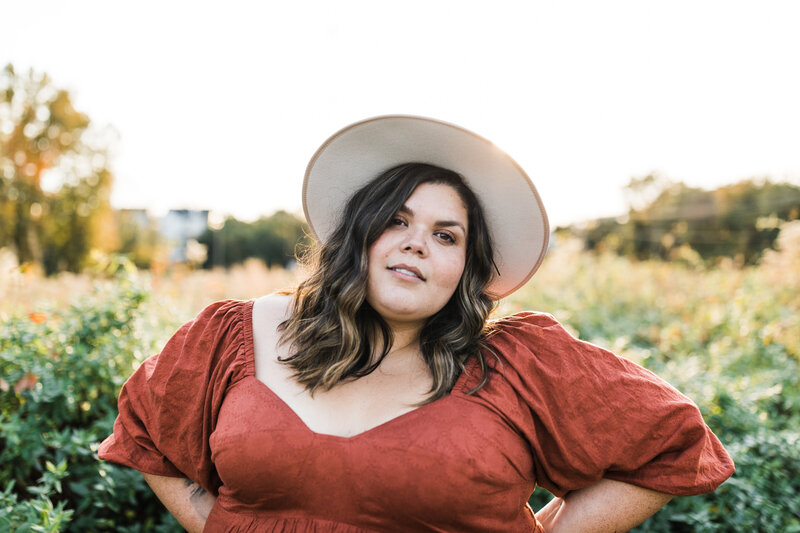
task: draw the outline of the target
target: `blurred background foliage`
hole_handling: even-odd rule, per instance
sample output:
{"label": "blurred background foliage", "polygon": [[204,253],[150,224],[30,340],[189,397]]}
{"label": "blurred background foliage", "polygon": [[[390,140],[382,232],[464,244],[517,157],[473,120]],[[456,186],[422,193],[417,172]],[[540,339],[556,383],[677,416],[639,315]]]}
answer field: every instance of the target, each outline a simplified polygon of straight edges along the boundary
{"label": "blurred background foliage", "polygon": [[[212,301],[227,298],[245,299],[295,285],[303,276],[293,261],[310,243],[307,225],[292,213],[278,212],[250,223],[228,218],[211,224],[192,243],[203,250],[180,264],[169,264],[169,243],[155,220],[141,210],[113,210],[108,202],[114,179],[107,158],[116,137],[111,129],[96,128],[87,116],[74,109],[68,92],[56,88],[46,75],[31,71],[19,74],[10,64],[0,74],[0,460],[0,531],[181,531],[134,471],[97,460],[97,445],[111,432],[119,388],[136,366],[165,343],[172,331]],[[558,228],[543,267],[528,285],[500,303],[497,316],[528,308],[552,313],[579,337],[604,346],[657,372],[696,401],[710,427],[718,434],[738,464],[736,475],[713,494],[676,499],[637,531],[800,531],[800,264],[800,187],[758,178],[706,191],[654,175],[633,178],[625,190],[630,210],[623,216]],[[536,509],[551,496],[537,489],[530,500]]]}
{"label": "blurred background foliage", "polygon": [[311,240],[306,223],[294,215],[284,211],[278,211],[270,216],[262,217],[251,223],[242,222],[232,217],[227,217],[221,227],[217,229],[210,228],[196,240],[207,248],[207,258],[203,265],[204,269],[219,266],[229,267],[243,262],[249,258],[261,259],[267,266],[293,267],[296,256],[301,256],[311,244]]}
{"label": "blurred background foliage", "polygon": [[[127,254],[139,268],[166,269],[171,243],[159,229],[158,222],[141,210],[113,210],[108,202],[114,179],[108,163],[108,153],[116,140],[112,129],[94,127],[87,116],[74,109],[68,92],[55,87],[47,75],[31,71],[19,73],[9,64],[0,76],[0,247],[14,254],[19,264],[37,265],[49,275],[64,271],[79,272],[91,264],[92,252]],[[557,228],[559,234],[580,237],[588,250],[609,251],[632,258],[672,260],[697,265],[729,260],[741,265],[757,263],[766,250],[773,249],[781,224],[800,219],[800,186],[763,179],[746,180],[709,191],[652,174],[631,179],[624,191],[630,210],[621,217],[599,219]],[[206,268],[238,264],[249,258],[259,258],[269,266],[291,267],[297,251],[305,249],[311,242],[305,222],[293,214],[281,211],[249,223],[230,217],[209,227],[195,239],[204,252],[189,263]]]}
{"label": "blurred background foliage", "polygon": [[[19,264],[35,265],[49,275],[64,271],[79,272],[92,265],[92,252],[127,254],[139,268],[165,268],[172,243],[160,232],[158,222],[140,210],[112,210],[109,200],[114,179],[107,160],[117,136],[111,128],[95,128],[88,116],[74,109],[69,93],[56,87],[46,74],[33,71],[18,72],[8,64],[0,73],[0,247],[14,254]],[[293,214],[281,211],[252,222],[243,222],[229,216],[220,227],[209,228],[197,241],[207,249],[206,258],[193,262],[205,267],[233,265],[251,257],[262,259],[269,266],[289,266],[293,263],[297,244],[309,243],[305,222]]]}
{"label": "blurred background foliage", "polygon": [[92,245],[101,245],[110,237],[103,232],[111,216],[109,200],[113,176],[108,168],[107,151],[110,131],[90,129],[90,118],[75,110],[68,92],[55,88],[47,75],[34,72],[19,73],[9,64],[0,71],[0,246],[11,246],[21,263],[32,262],[43,266],[48,274],[63,270],[78,271],[83,267]]}
{"label": "blurred background foliage", "polygon": [[755,264],[765,250],[773,248],[782,223],[800,218],[800,187],[790,183],[778,183],[763,179],[748,180],[710,190],[692,187],[651,174],[641,178],[633,178],[625,188],[629,211],[624,217],[602,219],[560,229],[583,239],[588,249],[602,251],[607,250],[638,259],[656,259],[673,260],[691,263],[713,262],[723,258],[733,259],[737,264]]}

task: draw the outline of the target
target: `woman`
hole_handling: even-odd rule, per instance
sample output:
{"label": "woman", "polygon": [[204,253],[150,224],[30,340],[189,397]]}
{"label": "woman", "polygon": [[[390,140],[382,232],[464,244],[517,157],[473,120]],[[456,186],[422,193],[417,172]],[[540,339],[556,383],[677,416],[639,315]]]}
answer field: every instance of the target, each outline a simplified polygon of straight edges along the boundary
{"label": "woman", "polygon": [[[307,218],[319,241],[312,275],[291,294],[213,304],[176,333],[160,354],[147,360],[122,389],[114,432],[100,447],[100,457],[139,469],[160,499],[189,531],[621,531],[640,523],[674,496],[712,491],[734,471],[731,460],[690,401],[653,374],[598,347],[573,338],[548,314],[522,313],[489,323],[493,302],[522,286],[538,268],[547,247],[548,224],[540,199],[523,170],[488,141],[458,127],[421,117],[387,116],[356,123],[335,134],[315,154],[306,173],[303,202]],[[535,516],[526,502],[536,484],[558,496]]]}

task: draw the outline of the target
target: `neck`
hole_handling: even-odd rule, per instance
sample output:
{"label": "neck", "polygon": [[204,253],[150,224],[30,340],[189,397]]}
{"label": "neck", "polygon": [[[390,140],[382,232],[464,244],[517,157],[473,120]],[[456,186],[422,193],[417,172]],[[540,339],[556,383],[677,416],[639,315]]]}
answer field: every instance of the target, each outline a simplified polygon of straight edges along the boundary
{"label": "neck", "polygon": [[422,327],[421,323],[397,323],[387,321],[387,324],[390,328],[392,332],[393,342],[386,357],[391,358],[410,353],[419,353],[419,338]]}

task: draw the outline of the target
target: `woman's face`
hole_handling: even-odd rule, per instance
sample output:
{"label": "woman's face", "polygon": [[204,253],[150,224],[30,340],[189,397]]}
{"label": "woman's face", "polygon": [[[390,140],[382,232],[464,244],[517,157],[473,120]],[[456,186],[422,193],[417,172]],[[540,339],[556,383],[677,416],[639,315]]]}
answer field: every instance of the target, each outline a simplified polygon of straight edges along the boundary
{"label": "woman's face", "polygon": [[457,287],[464,269],[466,254],[468,219],[467,211],[458,193],[450,185],[422,183],[413,193],[393,218],[382,234],[371,246],[368,252],[368,282],[366,300],[391,327],[405,326],[422,327],[425,320],[440,310],[450,299]]}

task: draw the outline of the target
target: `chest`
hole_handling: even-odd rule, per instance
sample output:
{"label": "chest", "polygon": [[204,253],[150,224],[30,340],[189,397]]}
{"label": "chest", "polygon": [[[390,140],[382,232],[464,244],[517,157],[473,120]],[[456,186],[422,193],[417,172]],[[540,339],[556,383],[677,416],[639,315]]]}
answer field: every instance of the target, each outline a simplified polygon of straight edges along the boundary
{"label": "chest", "polygon": [[316,433],[310,428],[276,395],[252,376],[239,382],[228,393],[220,411],[217,426],[211,437],[212,458],[223,484],[219,494],[242,511],[258,512],[318,514],[351,523],[357,516],[361,526],[370,529],[370,517],[382,517],[413,530],[419,520],[455,526],[481,520],[498,520],[497,529],[487,523],[487,530],[502,530],[501,525],[529,519],[525,503],[534,487],[532,459],[529,446],[497,413],[471,398],[457,392],[350,437]]}
{"label": "chest", "polygon": [[357,435],[416,409],[427,398],[432,382],[429,371],[419,355],[401,356],[387,359],[374,371],[366,376],[338,384],[330,390],[317,389],[313,394],[294,379],[294,368],[278,360],[290,355],[276,341],[274,336],[263,335],[255,348],[255,378],[262,383],[284,403],[308,428],[316,433],[344,437]]}

